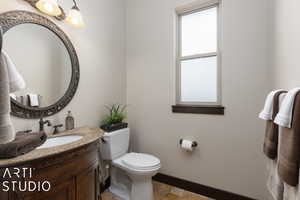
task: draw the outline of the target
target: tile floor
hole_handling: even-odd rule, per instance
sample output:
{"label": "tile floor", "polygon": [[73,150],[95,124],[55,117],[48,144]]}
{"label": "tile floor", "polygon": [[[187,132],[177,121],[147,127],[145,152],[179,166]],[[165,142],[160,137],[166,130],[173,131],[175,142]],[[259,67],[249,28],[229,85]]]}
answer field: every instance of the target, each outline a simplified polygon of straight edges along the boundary
{"label": "tile floor", "polygon": [[[200,195],[183,190],[175,187],[157,182],[154,181],[153,183],[154,193],[155,200],[211,200],[211,199]],[[119,200],[118,198],[113,196],[111,193],[107,192],[106,192],[102,194],[102,200]]]}

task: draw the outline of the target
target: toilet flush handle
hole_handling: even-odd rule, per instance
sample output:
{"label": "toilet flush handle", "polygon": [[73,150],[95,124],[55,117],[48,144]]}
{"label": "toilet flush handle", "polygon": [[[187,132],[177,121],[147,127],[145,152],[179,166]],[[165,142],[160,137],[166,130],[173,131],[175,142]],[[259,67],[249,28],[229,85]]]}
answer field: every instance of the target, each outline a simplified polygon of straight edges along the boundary
{"label": "toilet flush handle", "polygon": [[102,143],[106,143],[107,142],[102,136],[101,139]]}

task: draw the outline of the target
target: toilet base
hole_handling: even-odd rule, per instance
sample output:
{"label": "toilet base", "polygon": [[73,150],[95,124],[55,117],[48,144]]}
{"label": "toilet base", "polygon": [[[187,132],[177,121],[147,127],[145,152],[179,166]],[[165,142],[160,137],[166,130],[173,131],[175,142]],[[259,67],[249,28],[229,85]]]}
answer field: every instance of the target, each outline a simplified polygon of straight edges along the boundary
{"label": "toilet base", "polygon": [[153,189],[152,180],[150,179],[146,180],[142,180],[144,181],[136,180],[132,180],[131,195],[131,199],[129,200],[154,200]]}
{"label": "toilet base", "polygon": [[115,166],[111,166],[111,185],[109,189],[110,192],[121,199],[122,200],[154,200],[153,189],[152,181],[152,177],[156,172],[157,171],[153,172],[142,175],[140,174],[129,173],[129,172],[119,168]]}
{"label": "toilet base", "polygon": [[123,189],[121,189],[121,188],[114,185],[113,185],[109,187],[109,191],[114,195],[121,199],[122,200],[131,200],[130,198],[129,191],[127,191]]}
{"label": "toilet base", "polygon": [[111,168],[110,174],[111,172],[111,186],[109,187],[109,191],[113,194],[118,197],[122,200],[130,200],[131,182],[130,178],[129,178],[125,172],[117,167],[113,166]]}
{"label": "toilet base", "polygon": [[114,185],[110,186],[109,191],[113,194],[118,197],[122,200],[153,200],[154,198],[153,192],[153,188],[152,181],[150,180],[146,181],[142,181],[144,182],[138,181],[133,181],[131,187],[131,191],[126,190],[126,188],[118,187],[120,186]]}

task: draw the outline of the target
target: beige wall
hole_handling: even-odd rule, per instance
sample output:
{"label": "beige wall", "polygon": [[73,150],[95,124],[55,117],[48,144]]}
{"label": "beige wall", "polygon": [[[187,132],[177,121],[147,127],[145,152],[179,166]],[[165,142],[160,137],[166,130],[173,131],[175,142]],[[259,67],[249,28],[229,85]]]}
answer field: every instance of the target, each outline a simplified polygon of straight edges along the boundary
{"label": "beige wall", "polygon": [[273,65],[275,69],[274,84],[275,88],[279,88],[290,89],[296,87],[300,87],[300,80],[299,76],[300,72],[299,60],[300,50],[300,41],[299,37],[300,33],[300,23],[299,19],[300,15],[299,11],[300,3],[298,0],[291,0],[287,1],[281,0],[275,0],[273,17],[275,22],[273,28],[274,36],[273,40],[274,48],[272,60],[273,60]]}
{"label": "beige wall", "polygon": [[[117,102],[122,103],[126,103],[126,86],[125,49],[125,38],[124,34],[125,30],[125,4],[123,0],[90,0],[88,1],[82,1],[78,2],[82,11],[86,25],[84,28],[80,29],[69,26],[68,24],[55,21],[68,35],[73,43],[77,51],[80,63],[81,77],[78,91],[70,104],[60,113],[50,118],[55,124],[59,123],[63,123],[67,110],[71,110],[74,114],[77,126],[82,126],[86,125],[93,126],[98,126],[102,117],[106,112],[104,105]],[[0,12],[18,9],[35,11],[26,3],[21,0],[0,0]],[[25,120],[14,118],[13,121],[17,130],[29,129],[33,128],[37,131],[38,125],[38,120]],[[63,7],[69,10],[72,5],[72,1],[65,1]],[[36,75],[33,71],[32,76],[33,79]],[[15,48],[23,48],[21,45]]]}
{"label": "beige wall", "polygon": [[[272,86],[269,66],[268,35],[269,0],[223,0],[223,33],[222,44],[223,48],[222,67],[222,91],[223,104],[226,108],[225,116],[198,115],[188,114],[173,114],[170,109],[175,100],[174,27],[174,8],[190,1],[186,0],[127,0],[127,99],[129,106],[130,125],[133,133],[133,145],[135,150],[155,154],[162,160],[161,172],[166,174],[259,199],[267,199],[267,190],[265,186],[265,159],[261,151],[264,131],[264,123],[258,119],[258,114],[263,105],[265,96]],[[198,141],[199,146],[194,153],[190,154],[182,151],[178,145],[180,138],[185,138]]]}

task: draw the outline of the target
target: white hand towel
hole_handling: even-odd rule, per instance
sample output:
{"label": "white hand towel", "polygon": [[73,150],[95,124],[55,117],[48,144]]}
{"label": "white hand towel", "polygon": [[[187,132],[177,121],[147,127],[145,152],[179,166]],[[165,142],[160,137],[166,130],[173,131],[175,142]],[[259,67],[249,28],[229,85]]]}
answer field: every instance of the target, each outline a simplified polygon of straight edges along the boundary
{"label": "white hand towel", "polygon": [[31,107],[35,107],[39,106],[39,95],[35,94],[29,94],[28,93],[29,103]]}
{"label": "white hand towel", "polygon": [[274,121],[277,124],[283,127],[291,128],[292,118],[294,102],[295,98],[297,94],[300,90],[300,88],[294,88],[288,92],[285,98],[282,103],[281,107]]}
{"label": "white hand towel", "polygon": [[268,159],[267,164],[268,177],[267,180],[267,187],[274,200],[283,200],[284,190],[284,183],[280,178],[278,174],[278,162],[279,161],[275,160]]}
{"label": "white hand towel", "polygon": [[286,200],[299,200],[299,191],[297,187],[293,187],[285,183],[284,184],[284,194],[283,199]]}
{"label": "white hand towel", "polygon": [[275,90],[270,92],[267,97],[265,101],[265,104],[263,109],[259,115],[259,119],[260,118],[264,120],[272,120],[273,110],[273,103],[274,95],[278,92],[283,91],[285,90],[280,89],[279,90]]}
{"label": "white hand towel", "polygon": [[[272,160],[273,159],[268,159],[267,164],[268,175],[267,182],[267,187],[272,196],[274,200],[283,200],[284,192],[284,183],[280,178],[278,172],[278,159]],[[286,94],[287,93],[284,93],[279,96],[279,107],[281,106],[284,98],[285,98]],[[278,131],[279,131],[278,135],[279,137],[278,142],[281,138],[281,135],[282,129],[280,126]],[[277,154],[279,155],[280,148],[281,146],[280,142],[279,142],[278,145]]]}
{"label": "white hand towel", "polygon": [[0,144],[3,144],[8,143],[14,140],[15,138],[15,131],[13,126],[12,125],[10,117],[10,104],[9,87],[8,68],[7,63],[2,53],[0,56]]}
{"label": "white hand towel", "polygon": [[[284,184],[284,192],[283,199],[286,200],[300,200],[300,187],[298,183],[298,186],[294,187],[289,185],[285,183]],[[300,180],[300,177],[299,178]]]}
{"label": "white hand towel", "polygon": [[17,70],[15,65],[7,54],[3,50],[2,53],[3,62],[5,62],[7,67],[9,82],[10,93],[12,93],[25,88],[26,85],[24,80],[23,78]]}

